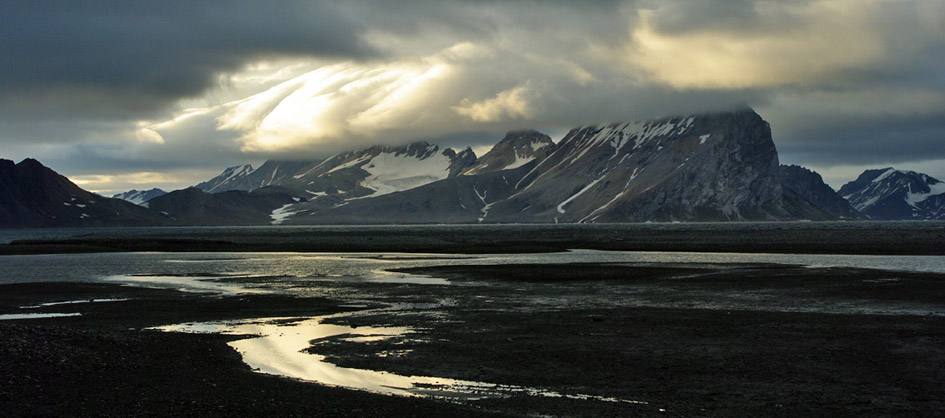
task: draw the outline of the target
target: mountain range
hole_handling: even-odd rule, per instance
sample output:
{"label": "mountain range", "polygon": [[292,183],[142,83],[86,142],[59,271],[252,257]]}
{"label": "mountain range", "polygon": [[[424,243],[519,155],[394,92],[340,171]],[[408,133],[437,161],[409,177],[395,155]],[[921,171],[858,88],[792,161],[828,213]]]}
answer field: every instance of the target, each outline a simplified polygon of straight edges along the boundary
{"label": "mountain range", "polygon": [[[218,176],[193,187],[164,194],[158,189],[120,194],[111,199],[88,193],[32,159],[17,164],[3,159],[0,165],[0,227],[127,225],[377,224],[382,223],[542,223],[679,221],[766,221],[858,219],[944,219],[945,184],[926,175],[889,169],[869,170],[838,193],[824,183],[820,175],[803,167],[780,165],[769,125],[750,108],[735,111],[660,118],[652,120],[573,128],[556,144],[547,135],[532,130],[512,131],[480,158],[469,147],[459,152],[424,142],[398,146],[376,146],[338,154],[318,161],[268,161],[258,168],[247,165],[230,166]],[[92,211],[93,204],[108,211]]]}
{"label": "mountain range", "polygon": [[140,205],[156,197],[166,194],[167,192],[157,188],[153,188],[149,190],[138,191],[133,189],[129,191],[113,195],[112,198],[120,199],[123,200]]}

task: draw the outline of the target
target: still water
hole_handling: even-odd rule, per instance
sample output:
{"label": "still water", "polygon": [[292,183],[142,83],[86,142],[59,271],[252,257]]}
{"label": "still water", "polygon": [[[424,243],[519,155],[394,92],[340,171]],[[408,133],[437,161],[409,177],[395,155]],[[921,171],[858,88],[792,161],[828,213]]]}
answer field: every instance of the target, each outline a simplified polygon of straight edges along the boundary
{"label": "still water", "polygon": [[900,271],[945,273],[945,256],[896,256],[800,254],[651,252],[574,250],[561,253],[475,255],[380,253],[113,253],[0,256],[0,284],[34,282],[79,282],[120,281],[186,290],[228,293],[254,291],[247,287],[216,282],[211,279],[270,278],[287,285],[298,279],[313,280],[431,284],[449,284],[448,280],[387,272],[392,269],[452,265],[554,264],[576,263],[717,264],[765,263],[799,265],[815,267],[853,267]]}

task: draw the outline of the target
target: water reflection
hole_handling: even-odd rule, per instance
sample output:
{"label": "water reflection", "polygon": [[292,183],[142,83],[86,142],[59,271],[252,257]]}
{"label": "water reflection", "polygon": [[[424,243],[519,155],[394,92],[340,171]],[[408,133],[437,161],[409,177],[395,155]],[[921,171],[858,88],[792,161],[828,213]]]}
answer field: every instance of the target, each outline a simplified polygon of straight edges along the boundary
{"label": "water reflection", "polygon": [[70,317],[81,316],[81,313],[32,313],[30,314],[0,314],[0,320],[9,320],[32,319],[53,318]]}
{"label": "water reflection", "polygon": [[312,341],[335,337],[341,337],[348,341],[362,342],[402,336],[414,332],[408,327],[353,327],[323,323],[332,316],[308,318],[266,318],[238,321],[187,323],[154,328],[169,332],[219,333],[233,335],[251,335],[251,337],[228,343],[241,354],[244,362],[258,372],[305,380],[323,384],[386,394],[405,396],[418,396],[459,400],[474,400],[508,396],[514,394],[640,404],[644,402],[581,394],[567,394],[535,388],[436,377],[399,375],[387,372],[339,367],[326,361],[325,356],[307,353]]}
{"label": "water reflection", "polygon": [[117,302],[126,301],[130,300],[126,298],[101,298],[99,299],[93,299],[75,300],[54,302],[42,303],[34,305],[28,305],[19,307],[22,309],[37,309],[51,306],[66,305],[76,304],[95,303]]}
{"label": "water reflection", "polygon": [[102,280],[130,284],[141,287],[156,288],[170,288],[185,292],[208,293],[220,295],[234,295],[254,293],[269,293],[264,289],[260,289],[241,284],[228,283],[222,280],[254,278],[250,276],[208,275],[193,276],[189,275],[157,275],[145,274],[143,275],[112,275],[104,277]]}
{"label": "water reflection", "polygon": [[445,279],[385,272],[395,269],[449,265],[554,264],[573,263],[653,263],[754,264],[763,263],[800,265],[816,267],[852,267],[904,271],[945,273],[945,256],[893,256],[716,253],[573,250],[568,252],[548,254],[496,254],[475,256],[387,253],[129,253],[61,254],[0,257],[0,271],[17,274],[0,274],[0,283],[51,282],[96,282],[104,279],[132,284],[146,284],[173,287],[215,292],[250,291],[246,286],[228,289],[199,281],[212,277],[223,279],[236,275],[282,278],[289,280],[296,278],[358,282],[443,285],[451,283]]}

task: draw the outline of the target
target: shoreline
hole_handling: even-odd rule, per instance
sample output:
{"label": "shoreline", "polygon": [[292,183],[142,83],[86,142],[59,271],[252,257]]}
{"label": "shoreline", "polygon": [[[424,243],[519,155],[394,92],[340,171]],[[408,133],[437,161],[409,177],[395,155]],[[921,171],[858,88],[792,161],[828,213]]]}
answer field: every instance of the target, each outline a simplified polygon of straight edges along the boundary
{"label": "shoreline", "polygon": [[188,228],[163,230],[131,228],[119,231],[104,231],[57,239],[23,239],[0,245],[0,255],[18,255],[108,252],[386,252],[480,254],[556,252],[574,249],[637,251],[895,255],[945,255],[945,224],[936,222],[922,223],[836,223],[683,224],[547,225],[522,225],[378,226],[270,229],[265,227],[227,228]]}

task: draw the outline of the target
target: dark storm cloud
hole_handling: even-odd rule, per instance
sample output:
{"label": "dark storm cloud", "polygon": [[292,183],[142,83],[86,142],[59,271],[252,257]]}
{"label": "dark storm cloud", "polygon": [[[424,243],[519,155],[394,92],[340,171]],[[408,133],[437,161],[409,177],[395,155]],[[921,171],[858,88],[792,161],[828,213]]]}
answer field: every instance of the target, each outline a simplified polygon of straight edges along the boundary
{"label": "dark storm cloud", "polygon": [[653,22],[655,30],[667,34],[683,34],[699,32],[723,32],[743,34],[747,36],[753,33],[770,33],[774,31],[785,31],[803,29],[807,22],[798,14],[802,7],[811,3],[811,0],[782,0],[775,2],[768,2],[753,0],[660,0],[648,2],[648,6],[659,9]]}
{"label": "dark storm cloud", "polygon": [[[560,132],[574,126],[716,109],[746,102],[772,123],[776,143],[787,161],[804,164],[876,164],[945,159],[945,45],[945,5],[939,0],[887,1],[833,0],[757,1],[753,0],[503,1],[366,0],[265,2],[261,1],[6,1],[0,2],[0,143],[4,158],[37,157],[71,173],[155,171],[227,165],[302,154],[312,158],[364,144],[423,140],[457,148],[495,143],[507,129],[533,128]],[[311,90],[287,89],[272,100],[251,97],[320,68],[344,81],[347,91],[322,91],[319,78],[305,81]],[[249,68],[260,63],[300,66],[290,74],[262,83],[239,77],[267,75]],[[293,134],[293,148],[250,146],[262,136],[278,139]],[[227,114],[244,101],[258,102],[250,116]],[[390,94],[417,79],[425,83],[421,89]],[[192,107],[207,111],[180,122],[177,117]],[[313,90],[332,100],[308,102]],[[443,70],[425,81],[421,75],[437,66]],[[339,134],[314,135],[323,128]],[[221,119],[240,123],[224,128]]]}
{"label": "dark storm cloud", "polygon": [[792,161],[803,161],[816,165],[828,165],[839,162],[853,165],[882,164],[899,164],[915,161],[945,158],[942,147],[945,142],[945,113],[927,115],[914,115],[859,117],[854,116],[836,117],[832,120],[811,121],[811,125],[799,124],[784,127],[778,133],[778,151]]}
{"label": "dark storm cloud", "polygon": [[271,3],[250,1],[199,1],[195,2],[103,0],[85,2],[57,1],[8,0],[0,4],[0,100],[16,102],[12,109],[50,110],[61,104],[71,112],[89,112],[102,108],[121,113],[150,111],[182,98],[199,94],[212,85],[217,73],[235,69],[251,58],[284,54],[322,56],[360,57],[373,53],[361,41],[359,24],[339,13],[332,4],[299,1]]}

